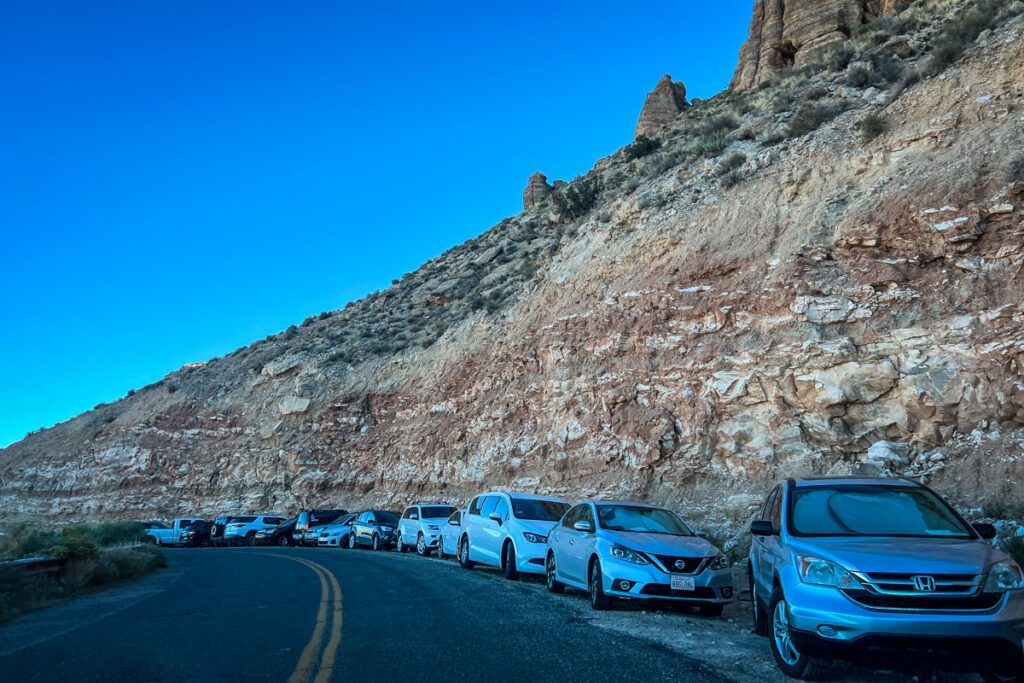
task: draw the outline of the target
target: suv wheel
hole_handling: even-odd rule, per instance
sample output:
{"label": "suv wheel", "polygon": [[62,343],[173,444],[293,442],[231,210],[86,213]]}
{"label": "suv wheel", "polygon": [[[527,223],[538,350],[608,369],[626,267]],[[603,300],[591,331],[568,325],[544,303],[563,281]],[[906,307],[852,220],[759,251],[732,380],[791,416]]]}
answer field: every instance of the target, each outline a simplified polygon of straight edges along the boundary
{"label": "suv wheel", "polygon": [[355,534],[349,533],[347,541],[348,539],[347,545],[349,549],[354,549],[357,547],[356,538]]}
{"label": "suv wheel", "polygon": [[748,574],[749,588],[751,596],[753,620],[753,626],[755,635],[765,637],[769,635],[770,631],[769,621],[763,605],[757,592],[753,577],[752,569],[748,568]]}
{"label": "suv wheel", "polygon": [[246,534],[245,543],[249,546],[256,546],[256,531],[251,531]]}
{"label": "suv wheel", "polygon": [[771,624],[770,644],[773,656],[780,670],[788,677],[800,680],[820,680],[825,672],[826,664],[822,661],[800,652],[793,642],[787,603],[780,589],[776,589],[770,604]]}
{"label": "suv wheel", "polygon": [[438,559],[443,559],[445,558],[443,546],[443,536],[438,536],[438,544],[435,552]]}
{"label": "suv wheel", "polygon": [[371,540],[371,545],[373,550],[378,551],[381,549],[380,544],[380,539],[378,534],[374,533]]}
{"label": "suv wheel", "polygon": [[515,548],[511,541],[506,543],[503,553],[502,564],[502,572],[505,579],[512,581],[518,580],[519,574],[516,564],[517,562]]}
{"label": "suv wheel", "polygon": [[278,545],[282,547],[286,547],[290,545],[286,534],[281,534],[278,539]]}
{"label": "suv wheel", "polygon": [[461,567],[465,569],[472,569],[475,564],[469,557],[469,544],[468,537],[463,537],[458,548],[458,560]]}
{"label": "suv wheel", "polygon": [[426,545],[424,536],[421,532],[417,537],[416,550],[418,555],[422,557],[422,556],[426,556],[429,552]]}
{"label": "suv wheel", "polygon": [[594,560],[591,565],[589,585],[590,600],[593,610],[608,610],[611,606],[611,599],[604,593],[603,584],[603,576],[599,561]]}
{"label": "suv wheel", "polygon": [[545,563],[546,585],[549,592],[559,594],[564,593],[565,585],[558,581],[556,577],[554,552],[549,552]]}
{"label": "suv wheel", "polygon": [[401,534],[398,534],[396,542],[396,551],[401,554],[401,553],[405,553],[406,549],[405,545],[402,538]]}

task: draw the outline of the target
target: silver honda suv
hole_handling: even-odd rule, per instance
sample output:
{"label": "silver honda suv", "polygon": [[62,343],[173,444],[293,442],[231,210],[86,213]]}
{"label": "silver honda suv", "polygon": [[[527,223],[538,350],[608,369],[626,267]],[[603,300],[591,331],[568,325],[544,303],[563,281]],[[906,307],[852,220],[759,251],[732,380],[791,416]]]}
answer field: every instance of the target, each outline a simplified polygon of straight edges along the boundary
{"label": "silver honda suv", "polygon": [[876,666],[882,663],[924,668],[983,672],[991,680],[1024,682],[1024,576],[1019,565],[990,543],[996,532],[992,525],[969,525],[949,504],[927,487],[909,479],[834,478],[786,480],[772,490],[751,527],[753,539],[748,563],[756,632],[768,636],[775,661],[785,675],[799,679],[821,678],[830,659],[865,659]]}

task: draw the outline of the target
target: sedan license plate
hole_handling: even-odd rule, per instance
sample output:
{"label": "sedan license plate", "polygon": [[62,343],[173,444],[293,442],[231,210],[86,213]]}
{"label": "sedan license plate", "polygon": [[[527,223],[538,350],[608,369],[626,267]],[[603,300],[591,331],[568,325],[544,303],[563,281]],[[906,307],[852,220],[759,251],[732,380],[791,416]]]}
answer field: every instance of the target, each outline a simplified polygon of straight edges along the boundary
{"label": "sedan license plate", "polygon": [[694,591],[695,587],[695,583],[693,577],[671,576],[671,590],[688,591]]}

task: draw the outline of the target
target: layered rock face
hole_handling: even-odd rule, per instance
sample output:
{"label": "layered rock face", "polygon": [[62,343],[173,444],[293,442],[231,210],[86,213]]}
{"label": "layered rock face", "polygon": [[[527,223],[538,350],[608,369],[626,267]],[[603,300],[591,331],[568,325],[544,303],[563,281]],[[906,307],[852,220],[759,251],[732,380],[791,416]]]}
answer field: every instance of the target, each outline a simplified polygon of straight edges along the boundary
{"label": "layered rock face", "polygon": [[530,176],[527,186],[524,190],[523,197],[523,204],[524,210],[528,211],[538,206],[549,198],[553,190],[552,186],[548,184],[546,175],[539,172]]}
{"label": "layered rock face", "polygon": [[[1024,391],[1024,155],[1024,20],[1018,18],[941,78],[923,81],[884,109],[892,129],[866,144],[856,126],[864,112],[853,109],[813,133],[772,147],[737,139],[724,154],[743,153],[742,180],[726,190],[709,159],[645,175],[640,188],[608,191],[590,212],[571,226],[529,212],[493,228],[485,242],[454,252],[459,272],[424,265],[425,279],[407,291],[398,288],[208,364],[174,373],[163,382],[0,450],[0,517],[60,520],[292,510],[311,505],[398,506],[412,499],[463,501],[483,489],[498,487],[582,497],[636,498],[673,505],[706,529],[739,530],[773,482],[787,476],[886,472],[919,476],[963,505],[1024,505]],[[487,293],[527,264],[512,252],[545,255],[503,310],[480,308],[429,344],[351,361],[337,358],[355,320],[383,318],[405,298],[417,305],[405,324],[413,328],[455,304],[461,282],[472,279]],[[597,164],[607,187],[633,163],[610,157]],[[743,125],[767,127],[776,115],[754,106]],[[667,146],[695,125],[685,120],[665,138]],[[687,115],[718,115],[712,100]]]}
{"label": "layered rock face", "polygon": [[849,39],[854,29],[895,8],[896,0],[756,0],[748,39],[741,48],[738,65],[731,86],[737,90],[750,89],[770,79],[773,74],[781,69],[804,66],[818,60],[826,49]]}
{"label": "layered rock face", "polygon": [[643,135],[650,137],[656,135],[670,125],[687,106],[685,85],[679,81],[673,82],[671,76],[666,74],[659,81],[654,90],[647,95],[638,122],[635,133],[636,137]]}

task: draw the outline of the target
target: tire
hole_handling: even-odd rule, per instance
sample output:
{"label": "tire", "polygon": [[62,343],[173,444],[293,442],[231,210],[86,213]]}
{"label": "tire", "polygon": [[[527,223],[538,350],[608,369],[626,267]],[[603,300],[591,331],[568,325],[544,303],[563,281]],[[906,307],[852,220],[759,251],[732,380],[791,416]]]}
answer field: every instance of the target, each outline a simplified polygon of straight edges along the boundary
{"label": "tire", "polygon": [[599,611],[609,610],[612,606],[610,598],[604,593],[603,584],[603,576],[599,561],[595,560],[591,564],[588,586],[589,587],[590,601],[592,609]]}
{"label": "tire", "polygon": [[555,560],[554,553],[549,551],[545,564],[546,585],[549,592],[557,594],[562,594],[565,590],[565,585],[557,580],[555,569]]}
{"label": "tire", "polygon": [[443,559],[445,558],[443,546],[443,536],[439,536],[438,541],[438,545],[435,551],[437,559]]}
{"label": "tire", "polygon": [[150,544],[155,546],[159,545],[158,537],[154,536],[149,536]]}
{"label": "tire", "polygon": [[249,546],[256,546],[255,531],[251,531],[246,534],[245,540],[245,544]]}
{"label": "tire", "polygon": [[721,617],[724,610],[724,605],[720,604],[708,604],[706,605],[700,605],[699,610],[701,616],[708,617]]}
{"label": "tire", "polygon": [[475,563],[469,559],[469,542],[468,537],[463,537],[460,542],[458,552],[458,560],[461,567],[465,569],[472,569],[475,565]]}
{"label": "tire", "polygon": [[[406,548],[401,536],[402,535],[398,535],[396,545],[396,551],[401,554],[406,552]],[[374,549],[377,550],[376,546]]]}
{"label": "tire", "polygon": [[347,547],[350,549],[356,549],[357,547],[356,536],[350,533],[347,538]]}
{"label": "tire", "polygon": [[374,533],[371,539],[371,544],[372,550],[376,551],[380,551],[381,549],[380,539],[378,534]]}
{"label": "tire", "polygon": [[288,538],[286,534],[281,534],[278,539],[277,545],[282,547],[286,547],[290,545]]}
{"label": "tire", "polygon": [[769,638],[772,654],[780,671],[790,678],[801,680],[822,680],[828,668],[826,662],[799,652],[792,641],[787,603],[781,589],[777,588],[773,594],[769,607],[771,630]]}
{"label": "tire", "polygon": [[349,542],[350,535],[346,534],[339,539],[338,547],[341,549],[350,549]]}
{"label": "tire", "polygon": [[768,617],[763,604],[760,599],[757,593],[753,578],[753,572],[752,567],[748,567],[748,579],[752,605],[753,629],[755,635],[763,637],[767,637],[770,632],[770,625]]}
{"label": "tire", "polygon": [[420,533],[417,538],[416,551],[419,556],[424,557],[430,554],[430,550],[426,547],[425,539],[422,533]]}
{"label": "tire", "polygon": [[516,581],[519,577],[519,573],[516,564],[516,554],[514,545],[510,540],[504,547],[502,555],[502,574],[505,579],[511,581]]}

